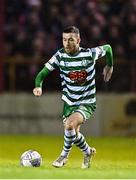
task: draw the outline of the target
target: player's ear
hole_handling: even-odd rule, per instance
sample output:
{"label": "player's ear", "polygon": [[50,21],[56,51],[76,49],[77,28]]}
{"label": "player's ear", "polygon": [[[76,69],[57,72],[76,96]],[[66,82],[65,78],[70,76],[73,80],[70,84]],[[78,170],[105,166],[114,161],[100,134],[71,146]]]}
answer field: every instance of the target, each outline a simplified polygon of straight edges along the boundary
{"label": "player's ear", "polygon": [[80,43],[81,42],[81,38],[79,37],[78,36],[77,43]]}

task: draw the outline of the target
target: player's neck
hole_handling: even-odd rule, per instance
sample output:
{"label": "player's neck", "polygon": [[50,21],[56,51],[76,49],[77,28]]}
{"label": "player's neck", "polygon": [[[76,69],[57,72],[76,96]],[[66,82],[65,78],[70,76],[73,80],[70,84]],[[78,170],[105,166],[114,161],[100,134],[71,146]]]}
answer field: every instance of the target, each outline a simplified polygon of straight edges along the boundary
{"label": "player's neck", "polygon": [[68,53],[67,54],[71,56],[76,56],[79,52],[80,48],[78,47],[75,51]]}

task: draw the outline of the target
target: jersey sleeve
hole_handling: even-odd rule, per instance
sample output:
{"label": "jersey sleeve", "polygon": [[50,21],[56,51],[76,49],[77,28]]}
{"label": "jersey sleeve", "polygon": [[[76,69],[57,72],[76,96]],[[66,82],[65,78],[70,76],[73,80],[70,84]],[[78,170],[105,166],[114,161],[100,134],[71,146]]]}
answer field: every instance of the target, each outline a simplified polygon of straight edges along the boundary
{"label": "jersey sleeve", "polygon": [[111,67],[112,65],[113,67],[113,55],[111,46],[109,44],[105,44],[107,45],[100,46],[93,48],[90,49],[91,53],[91,56],[94,61],[104,56],[106,56],[106,61],[107,65]]}
{"label": "jersey sleeve", "polygon": [[106,52],[104,48],[102,47],[104,46],[97,46],[99,47],[92,48],[90,49],[91,53],[91,55],[94,61],[106,55]]}
{"label": "jersey sleeve", "polygon": [[42,89],[42,84],[44,79],[50,72],[45,66],[38,74],[36,77],[35,82],[35,87],[41,87]]}
{"label": "jersey sleeve", "polygon": [[45,62],[45,67],[50,71],[52,71],[58,67],[59,65],[59,63],[60,55],[58,51],[56,54],[52,56],[50,60],[46,63]]}
{"label": "jersey sleeve", "polygon": [[42,87],[42,84],[45,77],[59,65],[59,52],[58,52],[54,55],[53,55],[51,59],[46,63],[45,64],[44,68],[40,71],[36,77],[35,82],[35,87]]}

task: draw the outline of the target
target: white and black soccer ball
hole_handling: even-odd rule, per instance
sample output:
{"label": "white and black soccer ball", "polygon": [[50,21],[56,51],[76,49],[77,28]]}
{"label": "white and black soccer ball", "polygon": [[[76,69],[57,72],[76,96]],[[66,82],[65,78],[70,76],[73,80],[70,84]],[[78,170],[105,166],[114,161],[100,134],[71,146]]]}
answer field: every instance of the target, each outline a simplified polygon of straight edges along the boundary
{"label": "white and black soccer ball", "polygon": [[33,150],[29,150],[25,151],[21,156],[20,161],[21,166],[30,167],[37,167],[41,166],[42,162],[42,157],[41,156],[37,151]]}

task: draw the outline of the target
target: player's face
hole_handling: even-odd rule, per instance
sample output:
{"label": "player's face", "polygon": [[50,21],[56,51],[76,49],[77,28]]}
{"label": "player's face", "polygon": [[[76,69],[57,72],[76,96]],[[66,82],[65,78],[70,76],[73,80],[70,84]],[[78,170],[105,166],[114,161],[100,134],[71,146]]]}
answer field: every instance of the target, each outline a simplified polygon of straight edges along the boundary
{"label": "player's face", "polygon": [[74,33],[63,33],[63,46],[67,54],[68,53],[72,54],[78,51],[80,42],[80,36],[78,34]]}

